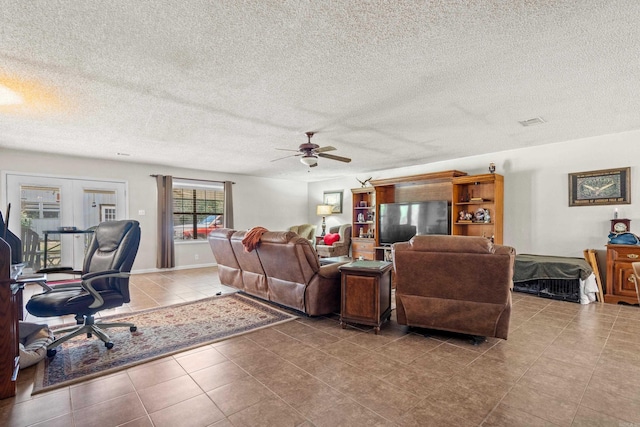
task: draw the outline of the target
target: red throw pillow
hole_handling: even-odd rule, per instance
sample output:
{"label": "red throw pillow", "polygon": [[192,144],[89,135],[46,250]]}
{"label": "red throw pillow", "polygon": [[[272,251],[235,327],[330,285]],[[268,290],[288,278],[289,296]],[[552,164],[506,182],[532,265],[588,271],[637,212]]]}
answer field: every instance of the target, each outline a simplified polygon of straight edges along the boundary
{"label": "red throw pillow", "polygon": [[340,240],[340,236],[339,233],[328,233],[330,234],[326,234],[324,238],[324,244],[330,246],[334,243]]}

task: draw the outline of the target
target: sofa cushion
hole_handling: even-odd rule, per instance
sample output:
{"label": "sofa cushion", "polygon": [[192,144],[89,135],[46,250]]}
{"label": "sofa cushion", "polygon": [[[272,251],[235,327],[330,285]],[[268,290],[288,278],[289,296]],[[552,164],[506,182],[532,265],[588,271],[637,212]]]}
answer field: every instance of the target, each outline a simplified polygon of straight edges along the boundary
{"label": "sofa cushion", "polygon": [[334,243],[340,240],[340,234],[338,233],[328,233],[330,234],[326,234],[324,238],[324,244],[330,246]]}

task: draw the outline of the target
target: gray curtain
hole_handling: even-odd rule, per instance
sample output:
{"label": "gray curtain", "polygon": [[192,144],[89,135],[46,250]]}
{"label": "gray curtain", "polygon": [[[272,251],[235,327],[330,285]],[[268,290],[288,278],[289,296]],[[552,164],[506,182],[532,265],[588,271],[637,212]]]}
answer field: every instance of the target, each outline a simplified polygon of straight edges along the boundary
{"label": "gray curtain", "polygon": [[175,266],[175,258],[173,234],[173,191],[172,176],[168,176],[156,175],[158,198],[158,221],[157,232],[158,238],[157,263],[156,261],[157,268],[171,268]]}
{"label": "gray curtain", "polygon": [[225,197],[224,204],[224,226],[227,228],[234,228],[233,213],[233,205],[232,188],[233,182],[229,181],[224,181],[224,193]]}

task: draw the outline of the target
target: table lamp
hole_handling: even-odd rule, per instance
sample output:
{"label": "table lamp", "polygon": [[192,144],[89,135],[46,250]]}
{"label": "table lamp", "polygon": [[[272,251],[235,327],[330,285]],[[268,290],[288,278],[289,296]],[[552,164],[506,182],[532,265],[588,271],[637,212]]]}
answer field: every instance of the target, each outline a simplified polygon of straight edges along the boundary
{"label": "table lamp", "polygon": [[324,237],[325,236],[326,224],[325,220],[326,216],[331,215],[332,213],[332,205],[317,205],[316,213],[318,216],[322,216],[322,232],[320,237]]}

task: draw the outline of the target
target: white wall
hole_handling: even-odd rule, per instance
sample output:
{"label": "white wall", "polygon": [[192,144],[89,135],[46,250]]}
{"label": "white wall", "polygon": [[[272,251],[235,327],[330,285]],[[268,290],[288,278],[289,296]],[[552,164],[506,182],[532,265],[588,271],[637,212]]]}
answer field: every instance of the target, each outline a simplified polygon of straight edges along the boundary
{"label": "white wall", "polygon": [[[449,170],[461,170],[471,175],[487,173],[489,162],[495,162],[498,173],[505,176],[504,244],[514,246],[518,253],[525,253],[583,257],[582,251],[587,248],[604,249],[614,210],[617,206],[621,218],[631,218],[631,230],[640,235],[640,182],[637,175],[640,171],[640,130],[622,133],[588,138],[555,144],[501,152],[417,166],[357,175],[360,180],[371,176],[375,179],[387,178]],[[568,173],[623,167],[631,167],[631,204],[619,205],[568,207]],[[320,225],[321,219],[315,215],[315,205],[321,203],[323,191],[344,189],[345,195],[343,214],[329,217],[327,221],[328,226],[351,221],[351,189],[360,187],[355,175],[333,180],[309,184],[309,203],[308,214],[311,221]]]}
{"label": "white wall", "polygon": [[[236,183],[233,188],[234,208],[234,229],[246,229],[260,225],[272,230],[282,230],[292,225],[307,222],[307,183],[286,180],[259,178],[246,176],[176,168],[138,163],[77,158],[3,149],[0,153],[0,172],[15,172],[78,178],[114,179],[128,181],[128,217],[140,221],[142,233],[141,245],[132,270],[139,272],[154,270],[156,265],[156,252],[157,194],[155,180],[150,174],[162,174],[185,178],[219,180],[231,180]],[[182,267],[200,265],[209,265],[215,262],[207,241],[200,242],[181,242],[176,244],[176,267]],[[6,206],[6,184],[3,179],[0,183],[0,206]],[[142,210],[146,211],[144,216],[137,214]]]}
{"label": "white wall", "polygon": [[[504,243],[515,247],[518,252],[564,256],[581,256],[584,248],[604,249],[614,208],[618,206],[620,217],[632,219],[631,230],[640,234],[640,184],[637,178],[640,164],[640,130],[617,134],[593,137],[550,145],[502,152],[410,167],[357,175],[359,179],[369,178],[380,179],[455,169],[474,174],[486,173],[489,162],[496,162],[497,172],[505,176]],[[291,225],[308,222],[317,224],[319,233],[322,218],[315,215],[315,206],[322,203],[323,191],[344,190],[343,213],[327,217],[327,227],[351,221],[351,189],[360,186],[355,176],[307,184],[293,181],[260,178],[125,162],[73,158],[18,151],[3,150],[0,154],[0,172],[25,172],[84,178],[102,178],[127,180],[129,189],[129,216],[142,222],[143,238],[134,271],[155,270],[156,234],[156,196],[155,181],[149,174],[170,174],[179,177],[234,181],[235,229],[245,229],[259,225],[274,230],[282,230]],[[568,207],[568,173],[622,167],[631,166],[631,205]],[[214,260],[207,243],[187,242],[176,246],[176,262],[178,267],[212,264]],[[5,182],[0,182],[0,206],[6,206]],[[145,210],[146,216],[138,216],[138,210]]]}

